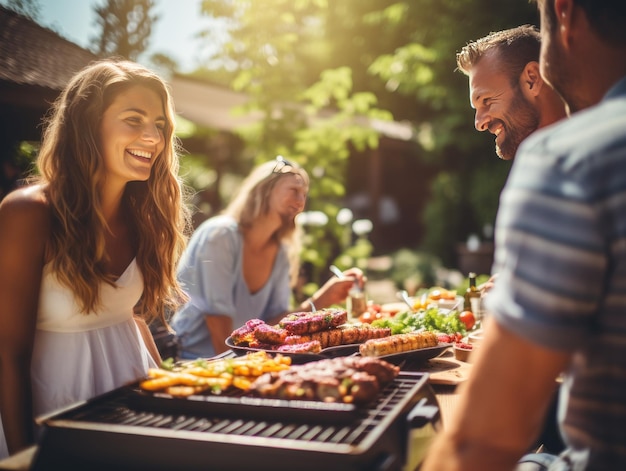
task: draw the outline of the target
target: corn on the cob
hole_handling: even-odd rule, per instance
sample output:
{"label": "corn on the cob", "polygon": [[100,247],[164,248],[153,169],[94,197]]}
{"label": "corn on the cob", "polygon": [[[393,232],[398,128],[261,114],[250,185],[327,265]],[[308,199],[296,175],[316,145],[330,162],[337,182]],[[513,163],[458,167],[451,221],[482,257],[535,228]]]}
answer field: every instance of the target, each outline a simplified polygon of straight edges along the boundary
{"label": "corn on the cob", "polygon": [[371,339],[360,345],[359,349],[361,356],[380,356],[398,353],[425,348],[437,346],[438,342],[437,336],[433,332],[427,331],[394,335],[387,337],[376,339]]}

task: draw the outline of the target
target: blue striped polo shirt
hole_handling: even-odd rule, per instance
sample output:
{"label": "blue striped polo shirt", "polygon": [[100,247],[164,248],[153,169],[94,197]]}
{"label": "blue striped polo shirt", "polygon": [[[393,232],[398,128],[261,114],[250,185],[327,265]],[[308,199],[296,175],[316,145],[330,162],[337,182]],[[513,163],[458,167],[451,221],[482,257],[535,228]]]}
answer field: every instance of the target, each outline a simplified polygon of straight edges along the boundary
{"label": "blue striped polo shirt", "polygon": [[561,404],[568,407],[560,417],[562,433],[571,449],[569,459],[582,465],[581,469],[626,469],[626,78],[622,78],[597,106],[576,113],[571,118],[536,132],[521,145],[500,201],[496,227],[496,252],[493,272],[498,274],[498,280],[486,301],[488,309],[501,325],[528,340],[549,348],[573,352],[573,361],[561,388]]}

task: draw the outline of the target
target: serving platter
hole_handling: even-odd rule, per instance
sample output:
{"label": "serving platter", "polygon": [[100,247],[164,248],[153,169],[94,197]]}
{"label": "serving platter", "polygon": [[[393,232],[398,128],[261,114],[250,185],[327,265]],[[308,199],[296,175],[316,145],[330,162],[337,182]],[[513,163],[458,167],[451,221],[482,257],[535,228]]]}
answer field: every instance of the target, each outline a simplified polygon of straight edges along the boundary
{"label": "serving platter", "polygon": [[281,352],[271,349],[254,348],[250,347],[236,345],[233,341],[231,337],[228,337],[224,343],[234,352],[238,355],[244,355],[249,352],[262,351],[269,353],[281,353],[279,354],[292,358],[293,364],[305,363],[322,359],[343,356],[348,356],[358,352],[360,344],[349,344],[330,347],[322,350],[318,353],[303,353]]}
{"label": "serving platter", "polygon": [[439,356],[453,345],[450,343],[439,343],[437,346],[424,348],[386,355],[379,356],[377,357],[390,363],[397,364],[404,362],[409,362],[413,363],[424,362]]}

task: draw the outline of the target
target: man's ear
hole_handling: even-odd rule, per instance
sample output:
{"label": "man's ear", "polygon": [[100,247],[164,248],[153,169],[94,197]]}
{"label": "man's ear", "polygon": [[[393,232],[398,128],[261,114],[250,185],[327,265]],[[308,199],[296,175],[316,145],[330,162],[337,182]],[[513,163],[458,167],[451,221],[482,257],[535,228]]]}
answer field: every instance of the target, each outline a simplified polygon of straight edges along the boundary
{"label": "man's ear", "polygon": [[526,64],[520,76],[519,85],[525,96],[530,97],[536,97],[540,92],[541,88],[543,85],[543,80],[540,74],[540,69],[538,61],[531,61]]}
{"label": "man's ear", "polygon": [[560,39],[563,47],[568,48],[570,41],[569,39],[571,31],[573,15],[573,7],[572,0],[549,0],[554,2],[554,9],[556,17],[556,21],[558,30],[556,32]]}

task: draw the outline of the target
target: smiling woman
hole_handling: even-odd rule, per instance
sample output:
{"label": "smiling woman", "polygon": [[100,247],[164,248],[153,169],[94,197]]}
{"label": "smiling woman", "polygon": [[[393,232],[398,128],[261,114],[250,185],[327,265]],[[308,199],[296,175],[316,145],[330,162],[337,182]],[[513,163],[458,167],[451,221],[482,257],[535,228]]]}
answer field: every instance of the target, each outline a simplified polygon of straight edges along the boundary
{"label": "smiling woman", "polygon": [[[304,210],[309,187],[309,177],[305,170],[289,160],[280,157],[256,167],[244,181],[234,199],[222,214],[206,221],[197,228],[179,266],[178,275],[191,300],[173,316],[172,324],[180,338],[183,358],[210,357],[227,349],[226,340],[233,330],[255,317],[272,324],[290,310],[291,289],[297,280],[299,268],[300,229],[295,222],[296,216]],[[332,278],[308,300],[293,309],[298,312],[324,308],[344,301],[355,279],[362,280],[362,272],[355,268],[345,271],[346,279]]]}
{"label": "smiling woman", "polygon": [[178,157],[174,148],[173,107],[166,84],[155,74],[133,62],[106,60],[91,64],[73,77],[53,106],[47,120],[37,163],[40,173],[30,184],[9,194],[0,204],[0,407],[3,427],[0,434],[0,459],[35,442],[34,417],[104,393],[146,375],[148,368],[161,361],[145,321],[164,316],[165,307],[175,308],[184,294],[176,281],[175,266],[184,247],[189,218],[183,204],[181,183],[178,178]]}
{"label": "smiling woman", "polygon": [[152,158],[162,153],[165,144],[164,133],[166,120],[160,98],[154,91],[139,85],[130,88],[118,94],[103,115],[101,129],[104,167],[111,176],[115,175],[122,186],[131,181],[145,181],[150,177]]}

